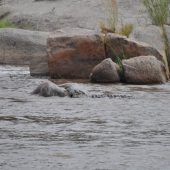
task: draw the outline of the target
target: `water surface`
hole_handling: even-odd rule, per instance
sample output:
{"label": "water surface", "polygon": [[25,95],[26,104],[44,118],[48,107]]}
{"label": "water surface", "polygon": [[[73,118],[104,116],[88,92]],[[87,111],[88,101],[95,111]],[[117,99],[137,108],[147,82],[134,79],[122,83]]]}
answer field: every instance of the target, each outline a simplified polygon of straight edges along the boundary
{"label": "water surface", "polygon": [[[44,80],[30,77],[28,68],[1,66],[0,69],[0,169],[5,170],[29,170],[33,169],[40,170],[96,170],[170,170],[170,109],[169,105],[170,101],[170,84],[149,86],[123,85],[119,84],[113,85],[100,85],[82,84],[92,93],[100,93],[108,91],[118,96],[114,98],[103,98],[95,99],[86,97],[78,98],[61,98],[57,97],[45,98],[31,95],[30,92]],[[123,95],[126,97],[118,97]]]}

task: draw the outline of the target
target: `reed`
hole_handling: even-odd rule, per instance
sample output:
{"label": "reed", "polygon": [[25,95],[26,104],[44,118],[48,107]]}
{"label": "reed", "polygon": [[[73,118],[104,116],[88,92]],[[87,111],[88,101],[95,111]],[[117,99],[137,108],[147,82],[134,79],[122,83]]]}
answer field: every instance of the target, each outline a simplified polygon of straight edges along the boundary
{"label": "reed", "polygon": [[153,23],[154,24],[159,26],[164,25],[167,21],[167,19],[169,15],[169,7],[168,7],[170,0],[143,0],[143,2],[146,8]]}

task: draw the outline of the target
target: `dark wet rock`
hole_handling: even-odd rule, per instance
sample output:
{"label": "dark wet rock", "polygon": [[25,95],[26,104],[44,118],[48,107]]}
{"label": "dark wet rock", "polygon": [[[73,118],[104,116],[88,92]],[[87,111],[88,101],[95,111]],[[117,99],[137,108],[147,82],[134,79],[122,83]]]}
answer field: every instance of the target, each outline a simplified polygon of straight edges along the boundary
{"label": "dark wet rock", "polygon": [[101,62],[101,63],[94,67],[91,74],[90,73],[90,78],[91,82],[98,83],[111,83],[120,82],[119,71],[119,66],[115,63],[109,58],[106,59]]}
{"label": "dark wet rock", "polygon": [[161,61],[157,60],[157,58],[153,56],[138,56],[140,57],[135,57],[130,59],[124,60],[123,61],[124,71],[124,75],[127,83],[144,84],[150,84],[165,83],[167,80],[165,65]]}
{"label": "dark wet rock", "polygon": [[56,96],[62,97],[66,96],[67,93],[65,89],[61,87],[60,87],[53,83],[48,81],[48,82],[43,83],[38,86],[32,93],[33,94],[37,94],[41,96],[47,97]]}

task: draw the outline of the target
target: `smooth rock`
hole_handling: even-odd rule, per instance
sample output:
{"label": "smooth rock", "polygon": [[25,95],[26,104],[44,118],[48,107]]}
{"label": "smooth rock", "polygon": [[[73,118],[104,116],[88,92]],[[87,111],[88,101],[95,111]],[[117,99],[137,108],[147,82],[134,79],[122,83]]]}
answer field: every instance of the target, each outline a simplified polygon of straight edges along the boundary
{"label": "smooth rock", "polygon": [[120,81],[119,72],[119,66],[115,63],[109,58],[108,58],[104,60],[99,64],[94,67],[91,74],[90,73],[90,78],[91,82],[98,83],[113,83],[118,82]]}
{"label": "smooth rock", "polygon": [[155,57],[153,56],[138,56],[140,57],[135,57],[130,59],[124,60],[122,61],[124,68],[124,75],[127,83],[142,84],[155,84],[164,83],[167,81],[166,70],[164,64]]}
{"label": "smooth rock", "polygon": [[44,75],[48,74],[48,63],[47,58],[46,43],[49,33],[46,32],[32,31],[25,30],[12,28],[3,28],[5,29],[0,29],[0,62],[1,64],[22,65],[30,65],[30,69],[31,75]]}

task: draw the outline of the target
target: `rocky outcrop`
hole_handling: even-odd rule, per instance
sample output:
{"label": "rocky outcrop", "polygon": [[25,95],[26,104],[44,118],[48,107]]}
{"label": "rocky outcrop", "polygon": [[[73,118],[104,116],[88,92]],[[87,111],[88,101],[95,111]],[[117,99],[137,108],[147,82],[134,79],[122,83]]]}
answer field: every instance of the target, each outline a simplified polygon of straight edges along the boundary
{"label": "rocky outcrop", "polygon": [[106,35],[96,34],[92,31],[81,29],[76,30],[60,31],[60,33],[52,33],[48,39],[47,47],[48,49],[48,55],[49,71],[51,78],[72,78],[76,79],[81,78],[88,78],[92,69],[104,59],[106,58],[110,58],[114,61],[116,61],[117,56],[128,58],[144,55],[151,55],[155,56],[158,60],[163,61],[163,56],[154,48],[146,44],[137,42],[116,34],[108,34]]}
{"label": "rocky outcrop", "polygon": [[166,72],[164,64],[155,57],[153,56],[138,56],[140,57],[135,57],[130,59],[124,60],[123,59],[124,75],[127,83],[142,84],[152,84],[161,83],[165,83],[167,80]]}
{"label": "rocky outcrop", "polygon": [[102,61],[102,62],[94,67],[91,74],[90,73],[90,78],[91,82],[98,83],[113,83],[118,82],[120,81],[119,74],[119,66],[115,63],[109,58]]}
{"label": "rocky outcrop", "polygon": [[48,65],[46,47],[46,43],[49,33],[44,32],[32,31],[11,28],[7,28],[5,29],[1,29],[0,32],[0,62],[1,64],[22,65],[30,65],[30,69],[31,75],[37,75],[41,74],[42,75],[46,75],[48,72]]}

